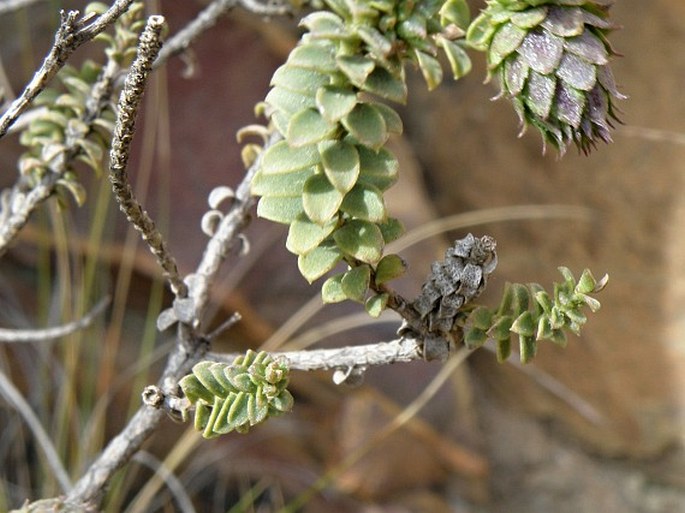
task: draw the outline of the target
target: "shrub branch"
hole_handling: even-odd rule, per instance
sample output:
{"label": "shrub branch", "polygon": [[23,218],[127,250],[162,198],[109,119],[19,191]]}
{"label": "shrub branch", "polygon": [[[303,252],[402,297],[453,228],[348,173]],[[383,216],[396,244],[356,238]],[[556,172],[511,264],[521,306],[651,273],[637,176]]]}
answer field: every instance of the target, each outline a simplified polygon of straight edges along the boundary
{"label": "shrub branch", "polygon": [[0,118],[0,139],[6,134],[9,128],[28,107],[64,65],[73,52],[83,44],[91,40],[98,34],[104,30],[124,13],[134,0],[116,0],[106,12],[99,16],[88,15],[79,19],[79,11],[60,12],[61,22],[56,34],[55,40],[51,49],[45,58],[41,67],[34,75],[20,96],[14,100],[7,110]]}
{"label": "shrub branch", "polygon": [[126,217],[140,233],[162,268],[174,294],[181,298],[187,295],[187,288],[179,274],[176,263],[155,223],[135,198],[126,170],[130,152],[130,147],[135,130],[135,119],[150,71],[161,46],[161,33],[164,26],[164,17],[151,15],[140,38],[137,55],[130,68],[118,104],[118,113],[110,156],[110,179],[115,197]]}

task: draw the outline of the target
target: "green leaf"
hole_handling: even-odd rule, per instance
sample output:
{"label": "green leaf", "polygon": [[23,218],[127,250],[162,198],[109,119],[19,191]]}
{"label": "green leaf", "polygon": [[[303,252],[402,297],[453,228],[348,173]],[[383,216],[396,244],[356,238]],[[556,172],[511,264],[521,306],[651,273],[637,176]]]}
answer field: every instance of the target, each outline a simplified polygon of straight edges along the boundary
{"label": "green leaf", "polygon": [[292,116],[289,123],[286,135],[286,139],[291,146],[297,148],[319,142],[331,136],[337,128],[337,124],[331,124],[314,108],[303,110]]}
{"label": "green leaf", "polygon": [[322,226],[309,220],[303,213],[291,223],[286,242],[286,248],[291,252],[300,255],[308,253],[318,246],[322,241],[332,233],[336,226],[337,222],[337,217],[332,219]]}
{"label": "green leaf", "polygon": [[531,29],[537,26],[545,20],[548,14],[548,10],[547,7],[539,7],[537,8],[527,9],[521,12],[513,14],[510,19],[512,23],[521,28],[526,29]]}
{"label": "green leaf", "polygon": [[301,20],[300,25],[305,27],[311,32],[314,37],[319,37],[327,39],[333,39],[347,36],[347,32],[342,19],[333,13],[322,11],[318,11],[310,14]]}
{"label": "green leaf", "polygon": [[351,111],[357,103],[357,93],[353,90],[349,88],[336,86],[326,86],[318,89],[316,93],[316,104],[321,114],[328,122],[333,123],[337,122]]}
{"label": "green leaf", "polygon": [[384,243],[380,228],[375,224],[370,222],[359,220],[352,220],[347,222],[339,229],[334,234],[334,238],[339,248],[345,253],[356,259],[370,264],[374,264],[380,260]]}
{"label": "green leaf", "polygon": [[382,147],[377,153],[363,146],[357,146],[360,159],[360,172],[359,181],[372,185],[383,191],[386,190],[396,182],[398,177],[399,164],[395,156],[388,150]]}
{"label": "green leaf", "polygon": [[[570,319],[571,323],[570,328],[574,333],[579,334],[579,330],[580,326],[581,326],[587,322],[587,316],[579,310],[574,309],[570,309],[564,312],[566,316]],[[573,325],[577,325],[576,329]]]}
{"label": "green leaf", "polygon": [[330,74],[337,71],[337,66],[335,56],[336,47],[329,42],[317,41],[302,44],[291,51],[288,60],[289,64],[308,69],[319,71],[323,73]]}
{"label": "green leaf", "polygon": [[493,325],[489,328],[487,332],[489,336],[498,341],[503,340],[507,340],[511,337],[511,333],[510,329],[513,323],[514,319],[509,315],[497,318]]}
{"label": "green leaf", "polygon": [[343,201],[344,195],[331,184],[327,177],[323,174],[315,174],[305,182],[303,191],[302,200],[304,209],[309,219],[318,224],[323,224],[327,222],[336,215]]}
{"label": "green leaf", "polygon": [[384,104],[380,103],[373,103],[372,106],[381,113],[384,119],[386,124],[387,130],[391,133],[401,134],[403,131],[403,124],[401,119],[398,113],[392,108]]}
{"label": "green leaf", "polygon": [[376,223],[384,221],[386,217],[386,212],[382,192],[373,186],[363,183],[357,183],[344,197],[339,209],[355,218],[373,222]]}
{"label": "green leaf", "polygon": [[213,431],[215,425],[216,425],[219,413],[223,404],[225,404],[220,396],[215,396],[210,412],[205,424],[205,428],[202,434],[203,437],[209,439],[210,439],[215,437],[219,435]]}
{"label": "green leaf", "polygon": [[465,345],[470,349],[475,349],[482,346],[488,339],[487,333],[484,331],[476,328],[472,328],[465,331],[464,340]]}
{"label": "green leaf", "polygon": [[209,403],[213,402],[213,395],[197,378],[194,374],[188,374],[179,381],[179,385],[185,395],[191,403],[195,404],[199,399]]}
{"label": "green leaf", "polygon": [[536,340],[551,340],[554,336],[554,331],[551,326],[550,320],[545,316],[541,316],[538,320],[536,334]]}
{"label": "green leaf", "polygon": [[367,104],[357,104],[353,110],[346,116],[342,119],[342,123],[354,138],[362,144],[378,151],[387,141],[389,135],[384,119],[380,112],[371,105]]}
{"label": "green leaf", "polygon": [[535,335],[537,326],[536,325],[532,315],[530,311],[525,311],[516,318],[511,327],[510,330],[511,331],[525,337],[532,337]]}
{"label": "green leaf", "polygon": [[450,65],[455,80],[456,80],[468,74],[472,68],[471,60],[465,50],[461,46],[460,44],[441,38],[439,42],[443,49]]}
{"label": "green leaf", "polygon": [[360,173],[360,160],[359,153],[354,145],[348,143],[343,141],[336,141],[332,142],[324,142],[319,145],[319,150],[325,174],[332,185],[339,191],[344,194],[351,190],[357,181]]}
{"label": "green leaf", "polygon": [[483,13],[481,13],[468,27],[466,38],[467,43],[473,48],[480,51],[486,51],[488,47],[496,29],[496,26],[492,24],[489,16]]}
{"label": "green leaf", "polygon": [[275,410],[280,413],[285,413],[291,411],[294,404],[294,399],[291,393],[287,389],[283,389],[277,397],[273,398],[270,402],[270,406],[272,407],[272,411]]}
{"label": "green leaf", "polygon": [[489,308],[481,306],[477,306],[468,316],[468,323],[477,329],[482,330],[487,330],[491,327],[493,320],[493,312]]}
{"label": "green leaf", "polygon": [[204,387],[214,396],[219,396],[224,397],[227,393],[226,389],[219,383],[214,375],[210,370],[214,362],[206,361],[202,361],[193,366],[192,370],[193,374]]}
{"label": "green leaf", "polygon": [[315,174],[315,167],[311,167],[289,173],[267,174],[260,172],[256,174],[251,184],[251,191],[253,195],[276,197],[292,197],[301,196],[305,181]]}
{"label": "green leaf", "polygon": [[448,0],[441,6],[439,13],[441,17],[441,22],[443,26],[450,24],[453,24],[463,30],[467,29],[471,20],[470,10],[466,0]]}
{"label": "green leaf", "polygon": [[596,280],[589,269],[585,269],[582,274],[575,287],[575,291],[582,294],[588,294],[594,291],[597,284]]}
{"label": "green leaf", "polygon": [[59,189],[62,189],[69,194],[74,200],[78,206],[82,206],[85,202],[86,198],[86,191],[85,187],[75,180],[67,179],[59,179],[56,183],[58,193],[63,192]]}
{"label": "green leaf", "polygon": [[397,77],[384,68],[380,67],[376,67],[359,87],[366,91],[391,101],[402,104],[406,103],[408,91],[403,72],[401,77]]}
{"label": "green leaf", "polygon": [[544,290],[540,290],[535,293],[534,297],[536,302],[541,308],[545,315],[549,316],[551,314],[553,303],[548,293]]}
{"label": "green leaf", "polygon": [[271,81],[271,86],[278,86],[293,92],[309,95],[316,93],[319,88],[328,84],[330,80],[329,75],[318,72],[314,70],[293,66],[287,64],[278,68],[274,74]]}
{"label": "green leaf", "polygon": [[239,392],[228,409],[227,415],[226,417],[229,425],[234,428],[249,423],[248,408],[248,395],[244,392]]}
{"label": "green leaf", "polygon": [[517,316],[529,309],[530,303],[530,293],[527,287],[521,284],[513,283],[510,288],[511,300],[511,310],[513,314]]}
{"label": "green leaf", "polygon": [[396,30],[398,35],[405,40],[411,41],[413,47],[415,46],[415,42],[426,40],[428,36],[426,22],[426,17],[420,14],[414,13],[406,19],[399,23]]}
{"label": "green leaf", "polygon": [[443,74],[441,65],[437,59],[421,51],[415,50],[415,54],[418,64],[429,90],[433,90],[442,82]]}
{"label": "green leaf", "polygon": [[83,152],[80,156],[85,163],[88,164],[92,170],[99,173],[102,168],[102,163],[104,151],[101,145],[88,139],[79,139],[73,142],[80,147]]}
{"label": "green leaf", "polygon": [[371,73],[375,67],[373,60],[357,55],[353,55],[351,56],[337,56],[336,61],[340,70],[347,76],[351,83],[358,87],[362,88],[367,78]]}
{"label": "green leaf", "polygon": [[366,310],[369,315],[375,318],[379,317],[386,308],[389,296],[387,293],[383,293],[372,296],[366,300],[365,305]]}
{"label": "green leaf", "polygon": [[564,278],[564,285],[570,290],[574,288],[576,283],[575,276],[569,268],[563,266],[559,266],[558,270]]}
{"label": "green leaf", "polygon": [[269,411],[269,402],[263,398],[263,394],[258,394],[249,398],[251,399],[248,403],[248,413],[249,423],[251,426],[263,422],[267,418]]}
{"label": "green leaf", "polygon": [[367,44],[369,51],[380,59],[383,59],[389,55],[392,51],[393,46],[390,40],[383,36],[381,32],[371,26],[361,25],[355,29],[356,34]]}
{"label": "green leaf", "polygon": [[302,110],[316,107],[315,100],[313,95],[306,95],[290,91],[280,87],[276,86],[268,93],[264,101],[273,108],[289,115],[293,115]]}
{"label": "green leaf", "polygon": [[361,265],[351,269],[344,274],[341,281],[342,290],[349,299],[358,302],[363,302],[369,287],[371,271],[370,267],[367,265]]}
{"label": "green leaf", "polygon": [[502,363],[508,359],[511,354],[511,342],[510,337],[506,339],[497,339],[497,348],[496,353],[498,363]]}
{"label": "green leaf", "polygon": [[301,196],[291,197],[277,197],[265,196],[260,199],[257,208],[257,216],[270,220],[274,222],[285,224],[290,224],[301,215],[304,215],[304,209]]}
{"label": "green leaf", "polygon": [[276,110],[270,114],[270,120],[281,135],[286,134],[288,127],[291,115],[284,113],[280,111]]}
{"label": "green leaf", "polygon": [[506,57],[514,52],[521,44],[528,32],[512,24],[507,23],[501,26],[495,34],[488,49],[488,66],[491,69],[500,64]]}
{"label": "green leaf", "polygon": [[269,147],[264,153],[261,164],[261,173],[268,174],[289,173],[312,167],[319,163],[319,153],[316,145],[294,148],[289,145],[287,141],[280,141]]}
{"label": "green leaf", "polygon": [[298,267],[301,273],[306,280],[311,283],[327,273],[333,269],[341,259],[342,255],[336,246],[328,245],[322,245],[315,248],[306,254],[298,256]]}
{"label": "green leaf", "polygon": [[384,222],[378,224],[382,234],[385,243],[387,244],[399,238],[404,234],[405,230],[403,224],[399,220],[395,218],[390,217]]}
{"label": "green leaf", "polygon": [[597,312],[601,307],[601,303],[596,299],[590,296],[583,294],[579,294],[580,298],[588,307],[593,313]]}
{"label": "green leaf", "polygon": [[377,285],[381,285],[399,277],[403,275],[407,268],[406,262],[400,257],[394,254],[390,254],[383,257],[378,264],[375,271],[375,282]]}
{"label": "green leaf", "polygon": [[344,275],[344,272],[333,276],[327,279],[322,286],[321,295],[322,293],[322,299],[324,303],[338,303],[348,299],[342,288],[341,282]]}
{"label": "green leaf", "polygon": [[537,344],[534,336],[519,335],[519,343],[520,359],[522,363],[529,363],[535,356],[537,352]]}

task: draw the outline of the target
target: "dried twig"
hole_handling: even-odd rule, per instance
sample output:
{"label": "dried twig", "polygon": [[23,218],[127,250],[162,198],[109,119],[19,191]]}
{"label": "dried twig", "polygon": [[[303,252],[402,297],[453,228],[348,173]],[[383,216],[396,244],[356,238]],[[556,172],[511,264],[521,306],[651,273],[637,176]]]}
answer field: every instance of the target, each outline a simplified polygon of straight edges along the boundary
{"label": "dried twig", "polygon": [[238,0],[215,0],[199,13],[197,17],[171,37],[167,41],[159,53],[154,65],[155,68],[164,63],[170,58],[184,51],[201,35],[207,30],[215,25],[220,17],[237,5]]}
{"label": "dried twig", "polygon": [[292,6],[282,0],[261,2],[257,0],[239,0],[240,5],[253,13],[268,16],[275,16],[288,14],[292,12]]}
{"label": "dried twig", "polygon": [[[368,367],[410,362],[423,359],[421,353],[423,342],[418,339],[410,337],[402,337],[391,341],[332,349],[320,349],[296,351],[274,352],[270,353],[273,358],[286,360],[290,369],[306,371],[338,369],[364,368]],[[239,354],[225,354],[210,352],[205,356],[208,360],[225,363],[231,363]]]}
{"label": "dried twig", "polygon": [[9,128],[53,78],[64,65],[71,54],[80,46],[93,38],[122,15],[134,0],[116,0],[108,10],[101,15],[95,17],[91,15],[79,18],[79,11],[61,12],[61,24],[57,31],[53,45],[40,68],[34,75],[20,96],[12,102],[10,106],[0,119],[0,139],[6,134]]}
{"label": "dried twig", "polygon": [[287,14],[292,11],[292,7],[284,2],[264,3],[253,0],[215,0],[202,10],[197,17],[169,38],[154,64],[155,68],[164,63],[170,58],[187,50],[195,41],[201,35],[216,24],[219,18],[238,5],[257,14],[274,16]]}
{"label": "dried twig", "polygon": [[[70,160],[74,158],[78,149],[77,140],[81,134],[73,134],[68,129],[64,148],[55,158],[50,170],[36,186],[27,191],[25,185],[20,178],[12,188],[2,191],[0,198],[0,257],[7,250],[8,246],[25,225],[34,210],[54,193],[57,182],[63,175]],[[91,96],[87,102],[85,111],[81,120],[88,126],[97,118],[110,100],[113,85],[120,68],[114,61],[110,60],[105,67],[101,75],[93,86]]]}
{"label": "dried twig", "polygon": [[109,303],[109,298],[105,298],[98,303],[94,308],[79,320],[59,326],[49,328],[32,330],[33,329],[10,329],[0,328],[0,342],[15,343],[45,341],[63,337],[90,326],[96,317],[106,308]]}
{"label": "dried twig", "polygon": [[[164,411],[143,405],[130,420],[126,427],[114,438],[108,444],[100,455],[76,483],[66,499],[67,503],[82,507],[90,507],[98,504],[102,497],[104,489],[114,473],[126,464],[155,431],[164,416]],[[215,283],[217,273],[224,259],[239,240],[238,236],[248,223],[254,199],[250,194],[250,184],[261,163],[258,158],[246,173],[236,192],[235,201],[208,243],[201,261],[197,268],[193,286],[189,288],[189,297],[194,299],[192,303],[192,315],[199,320],[207,308],[210,284]],[[179,323],[178,343],[168,358],[166,366],[158,384],[165,395],[174,395],[177,389],[178,380],[190,371],[193,365],[203,357],[207,348],[206,339],[187,323]],[[273,135],[265,145],[265,149],[279,141],[281,136]]]}
{"label": "dried twig", "polygon": [[179,274],[176,263],[170,252],[164,239],[153,221],[134,196],[126,170],[135,128],[135,120],[150,71],[161,46],[160,36],[164,25],[164,18],[160,16],[151,16],[140,38],[137,55],[130,68],[118,103],[117,118],[110,155],[110,179],[115,197],[127,219],[139,231],[165,273],[173,292],[179,297],[185,297],[188,289]]}

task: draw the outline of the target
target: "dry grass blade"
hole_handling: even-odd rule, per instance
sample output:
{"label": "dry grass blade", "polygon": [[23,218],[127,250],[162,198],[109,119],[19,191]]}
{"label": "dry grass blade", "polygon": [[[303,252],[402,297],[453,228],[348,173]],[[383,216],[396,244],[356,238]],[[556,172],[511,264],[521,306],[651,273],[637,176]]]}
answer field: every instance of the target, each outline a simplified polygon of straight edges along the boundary
{"label": "dry grass blade", "polygon": [[17,411],[23,418],[42,450],[49,466],[58,482],[63,492],[69,492],[72,486],[71,481],[64,467],[50,438],[41,424],[31,407],[26,401],[19,390],[14,386],[4,373],[0,371],[0,393]]}
{"label": "dry grass blade", "polygon": [[169,485],[168,481],[165,476],[171,475],[174,471],[186,458],[192,454],[202,440],[201,435],[191,428],[188,428],[183,435],[176,443],[163,462],[158,462],[159,468],[165,468],[164,473],[156,472],[155,474],[139,492],[124,513],[143,513],[149,510],[150,505],[159,491],[163,484]]}
{"label": "dry grass blade", "polygon": [[171,470],[166,467],[162,462],[147,451],[139,451],[132,459],[148,467],[154,471],[156,476],[164,482],[176,501],[179,508],[182,513],[197,513],[190,498],[186,492],[184,486]]}

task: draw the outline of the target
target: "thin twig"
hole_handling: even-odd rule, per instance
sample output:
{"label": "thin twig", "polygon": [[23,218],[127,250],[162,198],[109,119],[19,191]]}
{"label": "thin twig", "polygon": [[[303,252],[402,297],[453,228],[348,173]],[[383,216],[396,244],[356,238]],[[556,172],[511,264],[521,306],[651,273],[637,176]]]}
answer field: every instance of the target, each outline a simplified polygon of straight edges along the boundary
{"label": "thin twig", "polygon": [[184,51],[201,35],[207,30],[215,25],[220,17],[237,5],[238,0],[215,0],[199,13],[195,19],[188,23],[185,27],[169,38],[160,52],[153,66],[155,68],[164,63],[170,58]]}
{"label": "thin twig", "polygon": [[127,75],[117,108],[117,119],[110,154],[110,179],[115,197],[127,219],[141,234],[142,239],[146,242],[162,268],[174,294],[178,297],[185,297],[188,289],[180,276],[175,262],[162,235],[151,218],[136,199],[128,179],[127,170],[131,144],[135,130],[135,122],[137,113],[153,63],[161,47],[161,33],[164,26],[164,17],[151,15],[140,37],[137,54]]}
{"label": "thin twig", "polygon": [[[74,486],[66,499],[67,503],[80,507],[88,507],[99,504],[107,484],[116,471],[125,465],[155,431],[165,415],[163,411],[143,405],[134,415],[126,426],[105,448]],[[250,194],[250,184],[261,163],[259,157],[246,173],[236,192],[236,200],[208,244],[196,272],[201,279],[196,280],[197,286],[190,290],[192,298],[194,293],[202,300],[196,302],[195,311],[198,318],[205,312],[209,295],[208,288],[214,281],[221,264],[238,239],[238,235],[247,224],[254,201]],[[202,358],[206,351],[205,339],[199,336],[187,324],[179,323],[178,343],[170,355],[158,385],[165,394],[173,394],[177,389],[178,380],[190,371],[193,365]],[[282,138],[274,134],[265,146],[264,151]]]}
{"label": "thin twig", "polygon": [[129,7],[133,0],[116,0],[110,8],[100,16],[94,17],[89,15],[79,19],[79,11],[61,12],[61,22],[55,36],[55,40],[51,49],[45,58],[40,68],[33,76],[31,80],[19,97],[15,99],[5,113],[0,118],[0,139],[6,134],[9,128],[53,78],[64,65],[72,53],[85,42],[89,41],[120,17]]}
{"label": "thin twig", "polygon": [[[11,242],[25,225],[33,211],[53,194],[57,183],[67,169],[69,163],[77,154],[79,150],[78,140],[84,136],[67,129],[64,148],[53,160],[48,172],[37,185],[27,192],[26,187],[21,178],[12,188],[2,191],[0,198],[0,257],[6,251]],[[86,109],[81,119],[89,129],[102,112],[110,100],[115,79],[120,69],[117,63],[113,60],[109,60],[98,79],[93,85],[91,94],[86,103]]]}
{"label": "thin twig", "polygon": [[281,0],[273,2],[268,0],[265,2],[261,2],[257,0],[239,0],[240,5],[247,10],[257,14],[268,16],[276,16],[288,14],[292,12],[292,6]]}
{"label": "thin twig", "polygon": [[[209,286],[214,283],[217,274],[225,258],[235,246],[239,235],[247,225],[250,219],[250,212],[256,200],[250,191],[252,179],[261,165],[261,158],[257,158],[247,172],[235,192],[235,197],[231,208],[221,221],[206,247],[202,259],[193,276],[194,286],[190,287],[189,295],[193,300],[195,319],[199,320],[203,318],[209,299]],[[264,150],[278,142],[283,137],[275,130],[264,147]]]}
{"label": "thin twig", "polygon": [[15,408],[25,421],[42,450],[50,467],[62,490],[66,493],[72,488],[72,484],[52,442],[39,420],[30,406],[19,391],[2,371],[0,371],[0,394]]}
{"label": "thin twig", "polygon": [[[299,351],[271,352],[271,356],[276,359],[285,359],[290,369],[305,371],[359,368],[388,365],[395,363],[406,363],[422,359],[421,352],[423,341],[408,336],[390,341],[371,344],[331,349],[319,349]],[[231,363],[239,354],[226,354],[207,352],[206,359],[223,363]]]}
{"label": "thin twig", "polygon": [[28,192],[22,191],[20,186],[16,185],[11,189],[6,189],[0,192],[0,257],[5,252],[12,241],[27,222],[32,212],[42,203],[53,194],[59,175],[48,173],[39,183]]}
{"label": "thin twig", "polygon": [[272,5],[268,3],[262,3],[255,0],[215,0],[202,10],[194,19],[168,39],[153,66],[155,68],[161,65],[171,58],[185,51],[206,31],[216,25],[219,19],[229,11],[238,5],[257,14],[275,16],[288,14],[292,12],[292,7],[282,2]]}
{"label": "thin twig", "polygon": [[84,316],[79,320],[59,326],[49,328],[32,330],[30,329],[10,329],[0,328],[0,342],[14,343],[47,341],[66,336],[91,325],[97,316],[104,311],[109,303],[109,298],[104,298]]}

